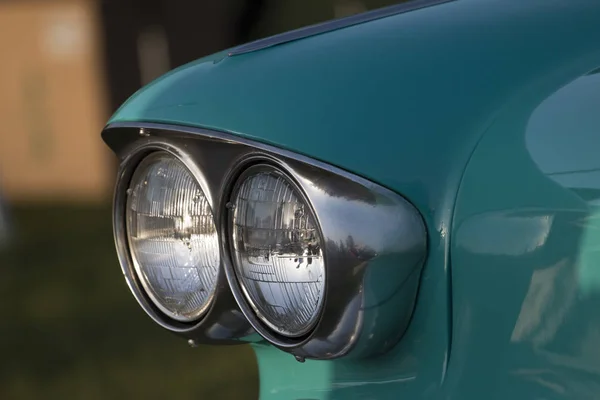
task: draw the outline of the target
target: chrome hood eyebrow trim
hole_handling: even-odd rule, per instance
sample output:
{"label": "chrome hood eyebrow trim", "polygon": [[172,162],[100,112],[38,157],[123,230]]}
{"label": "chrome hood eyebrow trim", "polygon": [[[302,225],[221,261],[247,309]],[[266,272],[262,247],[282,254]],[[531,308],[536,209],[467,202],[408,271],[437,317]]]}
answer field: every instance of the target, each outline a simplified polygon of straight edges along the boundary
{"label": "chrome hood eyebrow trim", "polygon": [[402,13],[403,13],[457,0],[411,0],[403,3],[381,8],[366,12],[328,21],[287,32],[262,39],[235,47],[228,53],[228,57],[256,51],[263,49],[331,31]]}
{"label": "chrome hood eyebrow trim", "polygon": [[[165,328],[195,342],[250,341],[254,331],[278,348],[292,354],[298,359],[331,359],[344,356],[365,357],[385,353],[399,341],[408,327],[414,308],[422,270],[427,254],[427,233],[422,217],[412,204],[397,193],[336,167],[285,150],[232,135],[210,130],[151,123],[120,123],[108,125],[103,132],[103,139],[120,158],[121,164],[115,195],[114,230],[119,257],[127,282],[138,301],[150,316]],[[158,150],[167,151],[184,161],[200,182],[213,211],[220,242],[221,262],[216,294],[212,305],[203,319],[193,326],[177,324],[162,317],[146,299],[131,269],[131,263],[123,233],[122,209],[130,172],[143,156]],[[259,164],[272,166],[282,171],[294,182],[314,213],[323,239],[326,274],[323,304],[315,326],[300,337],[284,337],[262,322],[245,298],[234,269],[229,222],[234,188],[245,171]]]}

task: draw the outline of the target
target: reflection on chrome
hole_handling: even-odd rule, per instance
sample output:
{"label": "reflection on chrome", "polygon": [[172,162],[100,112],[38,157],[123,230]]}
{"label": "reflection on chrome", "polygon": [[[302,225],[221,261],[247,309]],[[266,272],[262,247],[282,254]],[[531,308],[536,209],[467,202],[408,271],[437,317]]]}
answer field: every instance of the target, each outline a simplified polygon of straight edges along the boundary
{"label": "reflection on chrome", "polygon": [[[127,280],[138,301],[150,316],[164,327],[198,342],[230,339],[247,340],[249,325],[262,337],[278,348],[292,354],[297,359],[330,359],[351,355],[354,359],[383,354],[396,344],[406,331],[414,308],[422,269],[427,253],[427,234],[421,214],[399,194],[335,167],[294,153],[219,132],[149,123],[143,125],[153,135],[139,139],[140,123],[108,126],[104,138],[124,160],[116,193],[115,232],[120,260]],[[221,258],[214,295],[206,314],[193,326],[167,321],[147,301],[133,271],[124,237],[121,211],[132,167],[144,154],[161,148],[174,154],[188,166],[202,189],[215,219]],[[185,230],[190,223],[183,215],[177,226]]]}

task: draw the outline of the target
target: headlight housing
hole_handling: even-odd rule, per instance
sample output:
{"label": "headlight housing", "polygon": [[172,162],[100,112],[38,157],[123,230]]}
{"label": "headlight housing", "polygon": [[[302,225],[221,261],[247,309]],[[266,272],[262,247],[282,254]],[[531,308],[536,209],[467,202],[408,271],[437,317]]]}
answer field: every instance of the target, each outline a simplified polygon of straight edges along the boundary
{"label": "headlight housing", "polygon": [[[273,147],[219,132],[157,124],[121,123],[107,126],[103,134],[105,140],[122,160],[115,192],[114,229],[117,251],[127,283],[143,309],[160,325],[187,338],[189,342],[236,343],[260,340],[255,333],[298,359],[330,359],[344,356],[365,357],[383,353],[395,345],[405,332],[413,311],[427,244],[425,226],[418,211],[400,195],[355,175],[315,160]],[[165,273],[178,273],[177,287],[163,283]],[[150,180],[157,190],[151,190],[143,183]]]}

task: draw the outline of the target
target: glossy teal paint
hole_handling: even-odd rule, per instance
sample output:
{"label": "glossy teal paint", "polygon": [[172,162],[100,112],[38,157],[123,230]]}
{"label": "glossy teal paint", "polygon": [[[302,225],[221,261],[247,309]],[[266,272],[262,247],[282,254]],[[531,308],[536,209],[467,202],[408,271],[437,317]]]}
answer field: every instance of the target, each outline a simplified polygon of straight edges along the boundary
{"label": "glossy teal paint", "polygon": [[323,400],[328,399],[331,391],[331,384],[333,376],[333,365],[329,362],[307,360],[303,363],[299,363],[290,355],[272,346],[262,343],[253,345],[258,361],[260,384],[259,395],[260,399],[300,399]]}
{"label": "glossy teal paint", "polygon": [[[523,111],[531,111],[552,93],[600,64],[600,3],[593,1],[476,1],[460,0],[335,31],[233,58],[221,53],[180,68],[139,91],[113,117],[110,122],[143,121],[212,128],[280,146],[335,165],[365,177],[403,194],[420,209],[429,229],[430,251],[411,325],[399,344],[387,355],[367,360],[345,360],[297,363],[290,356],[265,347],[257,347],[261,377],[261,395],[264,399],[295,398],[343,399],[390,398],[488,398],[495,393],[529,398],[558,393],[546,388],[557,383],[545,374],[556,375],[551,362],[575,374],[595,376],[595,362],[573,364],[566,350],[550,354],[520,353],[527,346],[509,346],[505,330],[513,330],[511,316],[523,303],[512,295],[526,290],[533,270],[524,253],[516,256],[523,268],[511,267],[513,259],[492,252],[482,261],[468,250],[470,242],[487,237],[485,228],[478,228],[475,211],[485,212],[490,197],[507,209],[498,218],[505,222],[528,201],[523,196],[528,176],[506,160],[520,150],[517,129]],[[511,171],[517,185],[507,181],[496,189],[493,171]],[[494,146],[504,150],[506,158],[498,159],[489,155]],[[576,229],[566,217],[560,225],[566,234]],[[541,188],[531,193],[539,201],[550,201]],[[465,232],[463,227],[473,218],[476,226]],[[513,203],[499,201],[509,199],[507,192],[515,195]],[[392,310],[381,319],[395,317]],[[533,363],[514,362],[520,357]],[[529,229],[539,229],[534,221]],[[585,398],[583,389],[576,393]]]}
{"label": "glossy teal paint", "polygon": [[[545,77],[540,77],[538,90],[511,105],[486,134],[475,151],[467,169],[459,193],[453,230],[452,262],[455,324],[449,377],[458,392],[470,398],[503,399],[517,392],[529,398],[560,399],[596,399],[600,392],[600,239],[600,116],[597,110],[600,99],[600,73],[580,77],[559,90]],[[493,362],[493,368],[480,368]],[[478,386],[470,381],[477,378]]]}

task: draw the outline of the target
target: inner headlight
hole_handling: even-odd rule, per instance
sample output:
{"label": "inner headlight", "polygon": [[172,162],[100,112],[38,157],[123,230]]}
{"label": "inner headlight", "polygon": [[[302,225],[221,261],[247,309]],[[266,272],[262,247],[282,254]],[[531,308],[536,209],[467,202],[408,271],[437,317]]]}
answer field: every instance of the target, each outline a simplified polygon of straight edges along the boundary
{"label": "inner headlight", "polygon": [[231,204],[233,209],[230,220],[235,271],[246,299],[259,318],[269,327],[279,334],[291,337],[301,336],[309,332],[317,322],[324,297],[325,279],[325,267],[323,253],[323,242],[315,216],[297,185],[280,170],[268,165],[259,165],[248,168],[239,179],[233,191]]}
{"label": "inner headlight", "polygon": [[168,316],[178,321],[189,322],[197,319],[205,313],[214,294],[220,261],[218,238],[210,205],[198,182],[189,170],[179,159],[165,151],[157,151],[145,157],[139,164],[134,172],[129,186],[126,207],[126,231],[132,260],[138,279],[153,303]]}

